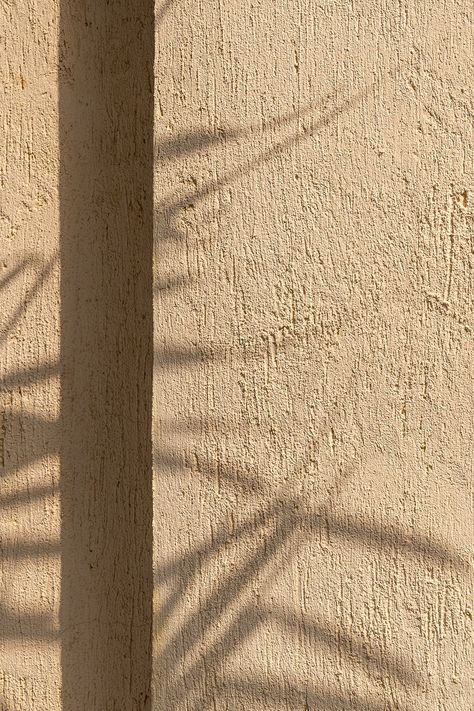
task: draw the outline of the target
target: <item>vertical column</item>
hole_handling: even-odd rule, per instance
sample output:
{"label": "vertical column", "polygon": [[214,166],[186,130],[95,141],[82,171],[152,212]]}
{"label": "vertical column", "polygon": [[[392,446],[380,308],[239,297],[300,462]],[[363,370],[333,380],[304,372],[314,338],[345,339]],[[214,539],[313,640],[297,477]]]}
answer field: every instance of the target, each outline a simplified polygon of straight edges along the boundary
{"label": "vertical column", "polygon": [[149,708],[151,604],[151,442],[152,298],[152,168],[153,4],[151,0],[100,2],[85,0],[61,1],[59,114],[60,134],[61,385],[61,654],[63,711]]}

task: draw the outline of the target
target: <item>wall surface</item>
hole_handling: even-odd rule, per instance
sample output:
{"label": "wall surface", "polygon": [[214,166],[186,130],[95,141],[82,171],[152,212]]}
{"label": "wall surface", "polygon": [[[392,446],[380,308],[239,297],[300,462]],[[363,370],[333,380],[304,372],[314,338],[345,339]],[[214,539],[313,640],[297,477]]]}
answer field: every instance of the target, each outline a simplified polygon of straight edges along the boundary
{"label": "wall surface", "polygon": [[156,35],[155,254],[155,704],[156,710],[467,711],[473,708],[472,592],[468,565],[473,541],[472,468],[473,454],[474,76],[473,17],[471,0],[376,2],[372,1],[284,0],[172,0],[158,2]]}
{"label": "wall surface", "polygon": [[473,464],[474,62],[472,3],[468,0],[380,2],[312,0],[157,0],[155,15],[155,390],[153,419],[155,540],[154,684],[150,703],[151,505],[150,463],[152,106],[153,7],[148,0],[102,3],[89,0],[8,0],[0,5],[0,113],[0,711],[142,710],[165,711],[471,711],[474,704],[472,626]]}
{"label": "wall surface", "polygon": [[154,8],[152,0],[100,2],[96,0],[61,0],[59,42],[59,81],[61,325],[61,465],[60,486],[61,508],[61,603],[60,610],[62,711],[143,711],[150,709],[152,603],[152,473],[151,422],[153,349],[152,328],[153,169],[153,86]]}
{"label": "wall surface", "polygon": [[102,2],[79,0],[6,2],[0,6],[2,121],[0,137],[1,230],[0,285],[0,466],[0,711],[130,711],[150,709],[152,596],[152,473],[151,469],[153,166],[153,84],[154,8],[152,0]]}
{"label": "wall surface", "polygon": [[57,63],[58,8],[56,3],[43,0],[23,2],[3,2],[0,6],[0,23],[2,38],[0,49],[0,191],[0,567],[0,711],[49,711],[60,708],[59,613],[60,570],[58,544],[60,525],[58,419],[60,409],[58,367],[59,343],[59,220],[58,197]]}

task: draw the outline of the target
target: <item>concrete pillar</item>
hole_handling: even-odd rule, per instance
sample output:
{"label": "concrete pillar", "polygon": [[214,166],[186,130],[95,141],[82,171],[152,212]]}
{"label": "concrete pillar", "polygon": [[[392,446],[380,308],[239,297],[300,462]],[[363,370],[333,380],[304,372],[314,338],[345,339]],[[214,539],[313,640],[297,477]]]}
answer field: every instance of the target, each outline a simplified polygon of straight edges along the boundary
{"label": "concrete pillar", "polygon": [[153,163],[153,57],[154,37],[153,4],[150,0],[102,2],[94,0],[65,0],[61,6],[59,76],[61,319],[61,595],[61,639],[62,711],[83,709],[140,711],[150,707],[152,580],[152,479],[151,462]]}
{"label": "concrete pillar", "polygon": [[152,344],[153,4],[145,0],[112,3],[66,0],[59,2],[2,5],[1,25],[8,28],[6,51],[2,59],[4,106],[1,179],[6,198],[2,207],[2,323],[1,327],[2,419],[0,450],[2,462],[0,544],[0,709],[22,711],[149,709],[151,701],[152,534],[151,409]]}

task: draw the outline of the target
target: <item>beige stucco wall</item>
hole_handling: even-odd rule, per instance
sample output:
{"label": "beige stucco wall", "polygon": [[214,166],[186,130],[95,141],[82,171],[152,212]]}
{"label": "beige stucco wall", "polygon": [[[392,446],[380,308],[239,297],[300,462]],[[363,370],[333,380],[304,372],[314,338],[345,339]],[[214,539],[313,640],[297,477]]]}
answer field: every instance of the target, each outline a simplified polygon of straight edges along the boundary
{"label": "beige stucco wall", "polygon": [[59,338],[59,249],[57,102],[57,42],[58,20],[56,3],[33,1],[25,3],[5,2],[0,7],[1,46],[0,51],[0,111],[1,119],[0,142],[0,383],[0,465],[0,709],[4,711],[49,710],[59,708],[60,692],[58,621],[60,581],[58,547],[60,520],[58,491],[59,483],[58,420],[60,406],[58,370]]}
{"label": "beige stucco wall", "polygon": [[93,709],[109,711],[150,710],[152,592],[152,478],[151,411],[153,349],[152,328],[153,168],[153,85],[154,9],[151,0],[100,2],[93,0],[62,0],[60,17],[59,128],[60,150],[61,368],[61,539],[61,605],[60,614],[62,711]]}
{"label": "beige stucco wall", "polygon": [[118,711],[150,709],[152,590],[152,481],[151,466],[152,318],[153,47],[154,41],[153,4],[147,0],[103,2],[92,0],[32,0],[1,3],[1,145],[0,369],[1,391],[0,414],[0,711]]}
{"label": "beige stucco wall", "polygon": [[[158,0],[153,28],[151,1],[30,0],[1,3],[0,268],[0,711],[167,710],[470,711],[474,703],[471,587],[473,411],[473,15],[468,0],[375,2],[209,0]],[[155,125],[154,394],[154,617],[151,649],[151,222],[153,121]],[[156,39],[154,120],[151,110],[153,31]],[[153,652],[153,703],[148,689]]]}
{"label": "beige stucco wall", "polygon": [[155,705],[161,711],[241,710],[469,711],[474,703],[472,680],[472,597],[468,566],[472,550],[473,368],[473,9],[470,0],[377,2],[211,0],[205,3],[178,0],[159,5],[156,33],[155,472],[156,609],[155,624]]}

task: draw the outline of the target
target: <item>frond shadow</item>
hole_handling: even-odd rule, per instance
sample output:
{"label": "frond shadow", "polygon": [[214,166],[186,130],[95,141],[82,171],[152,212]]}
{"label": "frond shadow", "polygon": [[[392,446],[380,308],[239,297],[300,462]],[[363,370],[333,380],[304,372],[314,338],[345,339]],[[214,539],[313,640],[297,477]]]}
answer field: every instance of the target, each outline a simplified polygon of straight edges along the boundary
{"label": "frond shadow", "polygon": [[[319,685],[311,678],[301,687],[280,676],[240,678],[221,670],[225,661],[239,656],[244,643],[265,621],[308,648],[317,646],[332,654],[338,654],[348,669],[359,669],[372,678],[388,679],[389,683],[417,690],[427,683],[423,673],[400,653],[383,648],[376,640],[370,645],[363,639],[342,629],[332,620],[319,619],[255,601],[248,592],[263,577],[270,585],[297,554],[299,545],[324,537],[327,542],[339,541],[349,546],[376,552],[382,556],[399,555],[416,560],[417,564],[455,570],[465,575],[469,567],[467,557],[432,538],[337,511],[335,504],[352,471],[342,472],[325,500],[314,508],[299,497],[284,492],[272,497],[260,483],[258,473],[239,472],[235,462],[229,461],[222,476],[222,463],[198,468],[203,482],[222,477],[224,487],[250,495],[249,514],[237,524],[219,526],[210,539],[199,543],[178,557],[158,562],[155,571],[155,584],[162,597],[156,616],[155,627],[159,632],[155,657],[156,689],[155,708],[176,711],[185,707],[188,711],[253,708],[263,704],[275,711],[279,708],[330,711],[387,711],[387,702],[379,699],[362,698],[355,693],[347,694]],[[184,243],[189,237],[179,226],[179,214],[265,164],[324,127],[369,95],[375,86],[371,87],[312,121],[310,127],[278,141],[239,167],[182,195],[175,195],[160,201],[156,209],[156,242]],[[155,148],[158,161],[174,161],[193,153],[212,150],[229,141],[244,139],[258,129],[254,128],[216,132],[191,130],[162,140]],[[164,450],[155,442],[155,474],[162,477],[176,473],[194,475],[181,455],[168,448]],[[196,348],[195,358],[183,357],[176,348],[166,346],[170,356],[156,359],[158,366],[178,365],[185,367],[201,362],[202,348]],[[226,575],[223,571],[215,581],[210,572],[223,554],[236,549],[247,551]],[[275,126],[299,123],[302,114],[292,114],[274,122]],[[212,584],[194,600],[197,582],[212,579]],[[187,277],[170,278],[169,288],[186,286]],[[207,361],[216,364],[222,361],[226,353],[225,348]],[[160,274],[157,291],[166,290],[167,276]],[[303,468],[315,442],[309,445]],[[181,439],[186,429],[178,423]],[[166,441],[165,436],[158,435],[160,443]]]}

